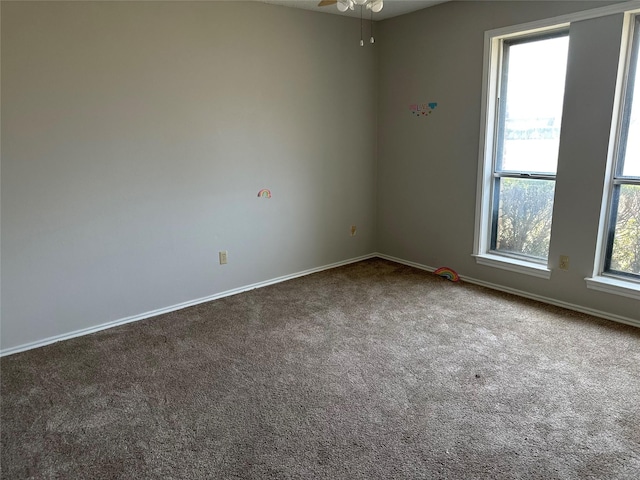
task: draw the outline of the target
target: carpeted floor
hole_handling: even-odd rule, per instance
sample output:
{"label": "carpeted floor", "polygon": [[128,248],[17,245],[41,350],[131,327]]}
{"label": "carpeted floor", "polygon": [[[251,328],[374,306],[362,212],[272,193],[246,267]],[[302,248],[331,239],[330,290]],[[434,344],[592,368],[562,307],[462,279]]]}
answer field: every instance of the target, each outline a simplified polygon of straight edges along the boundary
{"label": "carpeted floor", "polygon": [[454,284],[431,274],[382,260],[374,259],[274,285],[150,319],[3,358],[1,362],[2,478],[119,479],[436,479],[586,479],[640,478],[640,330],[462,283]]}

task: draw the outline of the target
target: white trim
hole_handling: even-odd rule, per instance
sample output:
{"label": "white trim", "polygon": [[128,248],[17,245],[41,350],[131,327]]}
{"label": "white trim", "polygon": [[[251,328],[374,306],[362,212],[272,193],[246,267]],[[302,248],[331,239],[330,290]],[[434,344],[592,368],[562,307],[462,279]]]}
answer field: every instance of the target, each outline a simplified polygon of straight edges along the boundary
{"label": "white trim", "polygon": [[586,277],[585,279],[587,288],[608,293],[627,297],[640,300],[640,284],[635,282],[625,281],[621,279],[602,276]]}
{"label": "white trim", "polygon": [[575,311],[617,322],[633,326],[640,328],[640,320],[635,319],[578,305],[539,295],[515,289],[465,276],[460,276],[461,280],[471,283],[523,297]]}
{"label": "white trim", "polygon": [[595,255],[593,277],[586,279],[588,288],[629,296],[624,293],[620,293],[620,289],[603,289],[599,284],[611,284],[607,282],[600,282],[599,280],[605,268],[609,226],[611,221],[612,205],[612,194],[620,144],[620,134],[627,88],[630,62],[634,31],[635,17],[639,12],[629,12],[625,16],[623,25],[615,91],[614,103],[609,140],[601,206]]}
{"label": "white trim", "polygon": [[537,277],[547,279],[551,278],[551,270],[547,267],[543,265],[503,256],[488,254],[471,255],[476,258],[476,263],[483,265]]}
{"label": "white trim", "polygon": [[0,357],[6,356],[41,347],[54,343],[90,334],[122,325],[153,317],[222,298],[238,294],[246,291],[271,285],[315,273],[377,257],[375,253],[369,254],[330,264],[271,279],[207,296],[139,314],[94,326],[51,337],[41,340],[5,349],[0,351]]}
{"label": "white trim", "polygon": [[491,30],[485,32],[485,39],[487,34],[491,37],[504,37],[513,34],[525,34],[537,31],[542,31],[550,27],[582,21],[633,11],[640,8],[640,0],[630,1],[582,11],[567,14],[559,16],[516,25],[509,26]]}
{"label": "white trim", "polygon": [[[504,265],[488,254],[491,212],[493,155],[495,138],[495,123],[497,104],[496,100],[499,86],[499,66],[500,42],[505,38],[569,27],[572,23],[612,15],[625,13],[629,18],[633,11],[640,11],[640,0],[626,2],[521,24],[485,31],[483,62],[479,152],[473,253],[477,256],[478,263],[548,278],[550,277],[550,272],[539,275],[539,269],[519,269]],[[602,252],[599,243],[594,276],[601,267]],[[604,227],[602,222],[606,220],[601,216],[600,232]],[[604,185],[608,185],[608,177]],[[601,232],[598,239],[603,238]],[[628,17],[625,22],[630,23]]]}
{"label": "white trim", "polygon": [[[633,326],[640,328],[640,320],[635,319],[574,304],[512,288],[462,275],[460,275],[460,279],[466,282],[486,287],[495,290],[501,291],[548,304],[587,314],[616,322]],[[435,268],[421,264],[378,253],[378,257],[431,272],[435,271]]]}
{"label": "white trim", "polygon": [[[380,258],[429,272],[434,272],[436,268],[381,253],[375,252],[373,253],[318,267],[233,289],[220,293],[132,316],[95,326],[51,337],[0,351],[0,357],[6,356],[41,347],[58,342],[94,333],[111,328],[149,318],[244,292],[308,275],[373,258]],[[629,325],[640,327],[640,321],[618,315],[592,309],[546,297],[541,296],[461,275],[460,278],[464,281],[496,290],[514,294],[523,297],[554,305]],[[596,284],[596,279],[586,279],[588,284],[590,280]],[[604,291],[608,290],[598,289]]]}
{"label": "white trim", "polygon": [[498,76],[496,66],[498,62],[497,56],[500,50],[496,47],[492,38],[485,31],[484,45],[481,102],[480,136],[477,186],[476,199],[476,214],[474,234],[474,253],[480,253],[486,251],[488,232],[488,218],[490,206],[491,186],[489,179],[492,167],[492,162],[488,161],[487,154],[491,155],[494,150],[494,140],[495,122],[492,122],[495,118]]}
{"label": "white trim", "polygon": [[406,260],[396,257],[380,253],[375,253],[377,257],[397,263],[409,266],[429,272],[435,272],[436,268],[428,266],[414,262]]}
{"label": "white trim", "polygon": [[[492,218],[492,203],[494,195],[494,175],[496,159],[495,151],[499,103],[503,47],[503,39],[513,37],[524,37],[533,33],[537,34],[556,31],[566,31],[571,24],[566,21],[560,22],[557,18],[551,19],[486,31],[484,35],[484,44],[480,130],[476,200],[476,213],[474,235],[474,247],[473,251],[475,255],[488,258],[486,262],[478,260],[482,264],[533,275],[545,278],[538,267],[526,268],[533,262],[506,262],[507,266],[503,267],[499,261],[500,257],[489,253]],[[508,264],[514,264],[526,267],[516,269]]]}

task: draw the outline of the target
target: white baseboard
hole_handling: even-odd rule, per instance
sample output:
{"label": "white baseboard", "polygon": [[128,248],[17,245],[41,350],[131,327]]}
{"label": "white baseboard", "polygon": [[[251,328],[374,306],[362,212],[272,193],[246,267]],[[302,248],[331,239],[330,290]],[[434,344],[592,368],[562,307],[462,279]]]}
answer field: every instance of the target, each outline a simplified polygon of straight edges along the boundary
{"label": "white baseboard", "polygon": [[[607,312],[601,311],[543,296],[492,283],[466,276],[460,274],[460,279],[466,282],[509,293],[526,298],[557,306],[571,310],[592,315],[598,317],[617,322],[637,327],[640,327],[640,321],[630,318]],[[436,270],[436,268],[420,264],[383,254],[377,253],[374,256],[398,263],[432,272]]]}
{"label": "white baseboard", "polygon": [[[0,351],[0,357],[6,356],[92,333],[168,313],[192,306],[248,291],[326,270],[377,257],[433,273],[437,268],[379,253],[369,254],[287,275],[229,290],[212,295],[188,301],[102,324],[92,327],[86,328],[6,349]],[[622,316],[577,305],[519,290],[461,275],[460,277],[463,281],[553,305],[640,328],[640,321]]]}
{"label": "white baseboard", "polygon": [[437,268],[432,267],[406,260],[380,253],[376,253],[375,256],[384,259],[397,263],[409,266],[430,272],[434,272]]}
{"label": "white baseboard", "polygon": [[238,294],[243,292],[293,279],[326,270],[373,258],[379,256],[374,253],[310,269],[233,289],[208,296],[188,301],[124,318],[94,326],[50,337],[37,341],[5,349],[0,351],[0,357],[2,357],[37,348],[61,341],[97,332],[103,330],[149,318],[218,299]]}

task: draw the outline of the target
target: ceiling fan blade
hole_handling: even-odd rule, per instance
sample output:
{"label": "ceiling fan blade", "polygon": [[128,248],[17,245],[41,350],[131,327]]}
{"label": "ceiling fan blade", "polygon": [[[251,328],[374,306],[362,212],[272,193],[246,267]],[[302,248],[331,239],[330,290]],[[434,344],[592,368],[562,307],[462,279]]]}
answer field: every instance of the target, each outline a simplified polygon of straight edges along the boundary
{"label": "ceiling fan blade", "polygon": [[337,3],[337,0],[323,0],[319,2],[318,7],[333,5]]}

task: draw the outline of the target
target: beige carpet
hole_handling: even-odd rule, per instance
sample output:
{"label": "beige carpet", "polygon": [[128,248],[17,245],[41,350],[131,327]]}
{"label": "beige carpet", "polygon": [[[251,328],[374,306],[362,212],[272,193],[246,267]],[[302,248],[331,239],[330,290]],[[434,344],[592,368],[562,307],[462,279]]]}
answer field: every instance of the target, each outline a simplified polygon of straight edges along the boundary
{"label": "beige carpet", "polygon": [[640,468],[640,330],[466,284],[449,282],[431,274],[382,260],[375,259],[263,288],[162,316],[3,358],[1,362],[2,478],[119,479],[419,479],[448,478],[455,479],[638,479]]}

